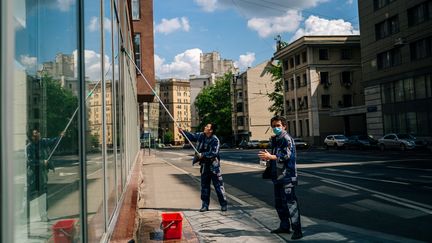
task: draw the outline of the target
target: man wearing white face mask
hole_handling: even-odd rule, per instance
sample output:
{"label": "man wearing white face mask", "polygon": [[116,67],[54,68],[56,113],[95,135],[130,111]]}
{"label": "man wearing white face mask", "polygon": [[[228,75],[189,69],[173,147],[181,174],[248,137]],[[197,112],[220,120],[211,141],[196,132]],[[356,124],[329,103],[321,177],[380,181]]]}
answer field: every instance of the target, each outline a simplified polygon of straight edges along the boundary
{"label": "man wearing white face mask", "polygon": [[296,156],[295,144],[293,139],[286,131],[287,126],[285,118],[280,116],[274,116],[270,122],[271,126],[275,135],[271,140],[271,154],[266,150],[260,151],[258,155],[261,160],[265,160],[269,162],[272,169],[271,171],[271,175],[274,186],[275,204],[276,209],[281,222],[279,228],[271,231],[271,233],[290,233],[290,225],[294,232],[291,238],[292,240],[299,239],[303,237],[301,228],[299,207],[297,198],[295,194],[295,187],[297,183]]}

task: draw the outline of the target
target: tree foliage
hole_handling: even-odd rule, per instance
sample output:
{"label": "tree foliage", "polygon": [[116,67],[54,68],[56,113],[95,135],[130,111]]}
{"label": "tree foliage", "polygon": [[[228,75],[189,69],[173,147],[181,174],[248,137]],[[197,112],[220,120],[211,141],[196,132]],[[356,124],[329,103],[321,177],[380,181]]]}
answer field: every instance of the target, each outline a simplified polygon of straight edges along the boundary
{"label": "tree foliage", "polygon": [[233,79],[233,73],[228,73],[223,76],[217,79],[214,85],[205,87],[198,95],[196,99],[194,104],[197,108],[198,114],[200,120],[200,124],[198,130],[210,122],[217,124],[217,128],[216,135],[222,139],[229,139],[232,135],[231,112],[230,84]]}
{"label": "tree foliage", "polygon": [[272,103],[273,104],[269,107],[269,111],[274,113],[276,115],[283,115],[284,110],[283,103],[283,89],[282,68],[279,61],[275,66],[273,63],[269,62],[265,69],[267,73],[271,74],[272,78],[271,82],[274,82],[274,87],[275,87],[274,91],[268,94],[269,99]]}

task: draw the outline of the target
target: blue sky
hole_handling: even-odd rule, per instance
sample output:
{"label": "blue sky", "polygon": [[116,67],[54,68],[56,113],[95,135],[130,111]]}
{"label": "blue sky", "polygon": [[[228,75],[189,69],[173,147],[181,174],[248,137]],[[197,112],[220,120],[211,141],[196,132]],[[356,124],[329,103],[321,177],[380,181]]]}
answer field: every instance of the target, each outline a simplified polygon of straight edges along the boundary
{"label": "blue sky", "polygon": [[257,65],[271,58],[275,50],[275,36],[280,35],[284,41],[290,42],[304,35],[359,34],[357,0],[352,0],[154,0],[155,57],[156,75],[160,78],[186,78],[192,74],[199,74],[199,54],[214,51],[218,51],[223,59],[232,59],[241,70]]}

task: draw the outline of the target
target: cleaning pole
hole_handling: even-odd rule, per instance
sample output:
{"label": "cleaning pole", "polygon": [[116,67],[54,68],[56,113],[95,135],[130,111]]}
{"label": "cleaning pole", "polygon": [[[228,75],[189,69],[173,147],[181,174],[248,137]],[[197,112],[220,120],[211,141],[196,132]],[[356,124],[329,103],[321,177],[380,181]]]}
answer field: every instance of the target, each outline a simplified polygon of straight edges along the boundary
{"label": "cleaning pole", "polygon": [[[181,128],[177,122],[169,111],[156,92],[150,84],[147,79],[136,64],[124,47],[122,45],[121,50],[122,52],[126,53],[126,54],[131,62],[133,63],[136,69],[149,87],[157,98],[159,102],[168,114],[176,126],[177,128]],[[199,154],[198,150],[196,148],[190,140],[186,135],[182,129],[181,131],[182,135],[187,139],[189,143],[192,147],[194,149],[195,153]]]}

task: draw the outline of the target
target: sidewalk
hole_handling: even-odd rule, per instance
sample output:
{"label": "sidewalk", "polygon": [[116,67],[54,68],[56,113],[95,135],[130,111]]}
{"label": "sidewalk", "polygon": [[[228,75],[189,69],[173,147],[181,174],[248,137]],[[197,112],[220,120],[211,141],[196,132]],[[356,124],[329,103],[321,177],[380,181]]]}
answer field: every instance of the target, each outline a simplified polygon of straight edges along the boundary
{"label": "sidewalk", "polygon": [[[276,211],[270,207],[254,207],[228,194],[228,212],[221,212],[212,187],[212,195],[209,212],[197,212],[201,205],[200,196],[200,185],[198,180],[182,169],[157,157],[154,152],[150,156],[146,155],[141,170],[141,184],[139,188],[138,214],[139,220],[136,233],[137,242],[163,242],[163,233],[160,229],[161,217],[161,212],[183,212],[183,236],[181,240],[170,240],[164,242],[180,242],[184,243],[211,242],[285,242],[290,241],[291,234],[271,234],[270,230],[278,227],[279,221]],[[302,217],[302,224],[304,236],[300,241],[315,242],[328,242],[332,241],[353,242],[416,242],[412,240],[340,224],[332,222]]]}

